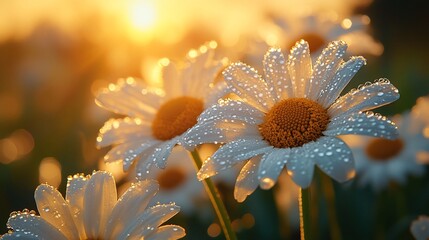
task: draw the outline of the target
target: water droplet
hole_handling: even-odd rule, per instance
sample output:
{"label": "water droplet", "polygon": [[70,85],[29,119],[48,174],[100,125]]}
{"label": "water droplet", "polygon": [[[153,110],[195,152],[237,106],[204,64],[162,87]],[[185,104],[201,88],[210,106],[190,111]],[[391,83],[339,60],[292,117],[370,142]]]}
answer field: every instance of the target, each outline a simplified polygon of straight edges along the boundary
{"label": "water droplet", "polygon": [[265,189],[269,189],[273,187],[275,183],[275,181],[273,179],[266,177],[262,179],[261,180],[261,188]]}

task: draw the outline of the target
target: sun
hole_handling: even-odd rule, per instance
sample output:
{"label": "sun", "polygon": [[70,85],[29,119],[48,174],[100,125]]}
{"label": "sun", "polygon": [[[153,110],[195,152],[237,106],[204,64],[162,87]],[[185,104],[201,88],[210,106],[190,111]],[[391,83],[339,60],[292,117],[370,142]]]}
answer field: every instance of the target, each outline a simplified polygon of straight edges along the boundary
{"label": "sun", "polygon": [[157,19],[156,7],[155,6],[152,2],[148,1],[134,1],[128,6],[129,18],[132,26],[138,30],[142,31],[146,31],[154,27],[155,24]]}

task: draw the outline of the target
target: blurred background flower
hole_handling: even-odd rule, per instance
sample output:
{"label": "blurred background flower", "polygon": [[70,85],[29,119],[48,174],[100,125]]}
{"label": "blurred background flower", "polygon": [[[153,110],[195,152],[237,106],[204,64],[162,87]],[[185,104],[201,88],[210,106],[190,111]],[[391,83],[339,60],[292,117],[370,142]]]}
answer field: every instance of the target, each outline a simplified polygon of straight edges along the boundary
{"label": "blurred background flower", "polygon": [[[369,22],[365,26],[365,34],[383,45],[383,52],[380,56],[365,55],[369,63],[358,72],[350,86],[355,86],[382,76],[388,78],[400,90],[401,99],[380,109],[382,115],[394,115],[411,109],[418,98],[429,94],[429,69],[427,65],[429,30],[426,25],[429,20],[425,1],[352,0],[258,1],[233,0],[184,1],[150,0],[103,1],[42,0],[35,2],[26,0],[4,1],[0,2],[0,196],[0,228],[6,233],[6,222],[10,212],[26,208],[35,209],[33,194],[39,182],[48,182],[65,194],[67,176],[77,172],[89,173],[96,169],[108,169],[113,172],[119,186],[127,184],[128,178],[113,164],[107,165],[101,160],[109,149],[96,149],[97,132],[108,118],[118,117],[96,106],[94,96],[99,89],[128,76],[139,78],[156,85],[161,77],[159,61],[165,58],[179,60],[192,48],[197,48],[207,41],[216,40],[221,57],[228,57],[231,61],[242,60],[252,44],[263,36],[288,36],[280,27],[267,28],[261,33],[265,26],[276,26],[273,17],[287,21],[296,29],[305,24],[299,20],[314,16],[331,16],[346,27],[354,16],[368,16]],[[338,216],[344,239],[411,239],[410,224],[419,215],[429,215],[429,175],[418,177],[409,177],[407,186],[393,186],[379,193],[356,187],[354,181],[345,186],[334,183]],[[222,194],[240,239],[280,239],[280,217],[271,191],[257,191],[242,204],[237,204],[232,195],[232,185],[223,184]],[[187,239],[215,238],[222,239],[218,223],[214,222],[214,215],[204,218],[179,214],[172,219],[187,230]],[[319,237],[329,238],[330,234],[326,222],[325,202],[320,201]],[[296,229],[292,229],[292,236],[297,237]]]}
{"label": "blurred background flower", "polygon": [[429,135],[424,133],[429,126],[429,117],[422,118],[419,114],[425,99],[422,98],[413,109],[413,111],[408,111],[404,113],[395,115],[392,120],[398,126],[399,137],[394,140],[349,135],[344,137],[345,142],[351,144],[353,153],[355,157],[358,184],[362,186],[370,185],[375,191],[379,191],[384,188],[390,183],[394,183],[405,184],[409,174],[419,178],[425,173],[425,166],[428,162],[429,148]]}

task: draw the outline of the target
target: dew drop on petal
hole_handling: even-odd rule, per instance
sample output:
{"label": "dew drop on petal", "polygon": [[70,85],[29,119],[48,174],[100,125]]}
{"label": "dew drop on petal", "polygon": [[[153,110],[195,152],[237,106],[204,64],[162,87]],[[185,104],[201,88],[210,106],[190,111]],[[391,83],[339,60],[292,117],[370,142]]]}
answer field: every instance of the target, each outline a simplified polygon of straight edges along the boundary
{"label": "dew drop on petal", "polygon": [[261,182],[261,188],[265,189],[269,189],[273,187],[275,183],[275,181],[273,179],[266,177],[262,179]]}

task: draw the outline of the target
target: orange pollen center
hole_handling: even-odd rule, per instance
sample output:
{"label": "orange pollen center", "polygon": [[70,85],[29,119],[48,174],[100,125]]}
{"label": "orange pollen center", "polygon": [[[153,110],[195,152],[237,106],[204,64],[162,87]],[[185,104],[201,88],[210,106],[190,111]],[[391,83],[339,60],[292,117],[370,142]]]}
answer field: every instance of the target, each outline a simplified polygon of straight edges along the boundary
{"label": "orange pollen center", "polygon": [[366,150],[366,153],[372,160],[377,161],[387,161],[393,157],[398,155],[402,150],[404,146],[404,144],[402,140],[401,139],[391,140],[381,138],[377,138],[370,141],[367,146],[365,150]]}
{"label": "orange pollen center", "polygon": [[160,189],[167,190],[172,190],[178,187],[183,184],[186,180],[187,177],[185,173],[181,168],[177,167],[171,167],[161,171],[157,178],[160,188]]}
{"label": "orange pollen center", "polygon": [[170,140],[176,136],[180,135],[196,124],[198,116],[202,113],[203,109],[203,103],[201,100],[191,97],[183,96],[170,100],[162,105],[158,111],[152,124],[152,132],[154,137],[160,140]]}
{"label": "orange pollen center", "polygon": [[265,115],[263,123],[259,125],[259,130],[264,139],[269,142],[273,146],[279,148],[289,148],[302,146],[304,144],[316,140],[323,135],[322,132],[326,129],[329,122],[329,116],[326,110],[321,105],[314,101],[304,98],[290,98],[279,102],[271,108],[269,112]]}
{"label": "orange pollen center", "polygon": [[286,49],[291,49],[295,44],[298,41],[302,39],[303,39],[308,42],[309,46],[309,49],[311,53],[314,53],[323,48],[327,43],[327,42],[323,37],[318,34],[312,33],[305,33],[297,39],[291,43],[291,45]]}

